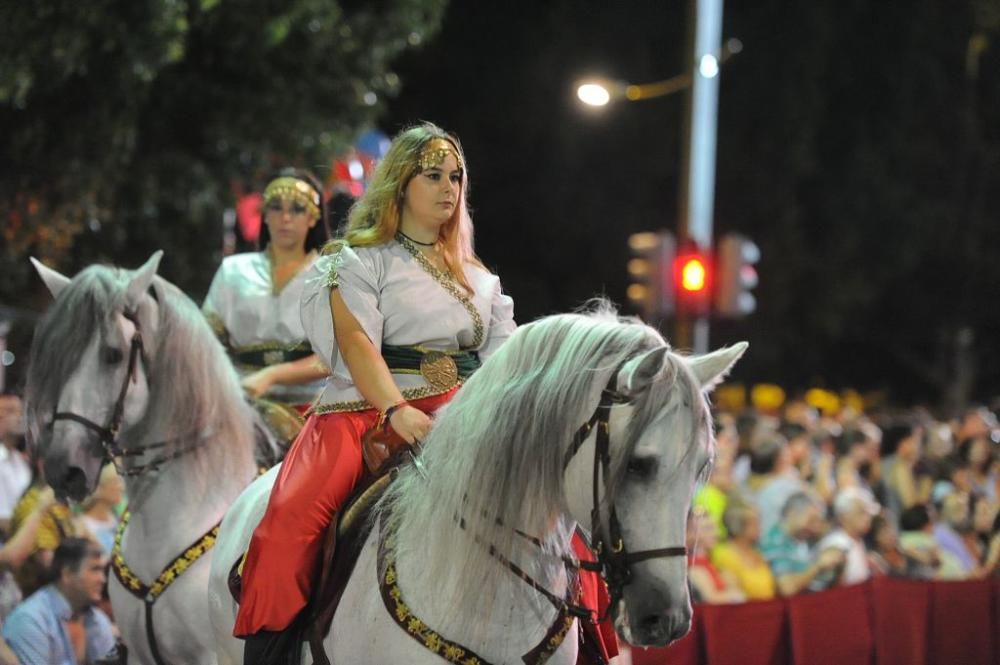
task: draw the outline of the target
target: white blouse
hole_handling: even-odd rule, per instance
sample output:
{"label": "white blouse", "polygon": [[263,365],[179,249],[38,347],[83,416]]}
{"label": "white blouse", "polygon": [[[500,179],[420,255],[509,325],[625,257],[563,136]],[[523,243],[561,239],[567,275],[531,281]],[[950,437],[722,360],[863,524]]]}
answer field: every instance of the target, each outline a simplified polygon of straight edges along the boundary
{"label": "white blouse", "polygon": [[[292,349],[307,344],[305,331],[302,326],[299,310],[306,282],[305,277],[317,260],[316,256],[275,295],[273,288],[270,257],[264,252],[248,252],[226,257],[214,277],[201,309],[216,333],[224,340],[231,351],[237,352],[277,349]],[[264,394],[267,398],[292,404],[309,404],[323,387],[323,379],[301,385],[274,385]],[[236,368],[242,377],[258,369],[237,364]]]}
{"label": "white blouse", "polygon": [[[302,301],[302,322],[311,345],[332,371],[313,409],[318,412],[363,410],[371,408],[358,391],[336,344],[329,301],[331,288],[338,288],[345,303],[378,351],[383,345],[414,346],[441,351],[476,350],[483,361],[498,348],[515,329],[512,299],[502,292],[499,278],[485,269],[471,264],[466,266],[466,273],[475,293],[468,296],[452,277],[436,269],[414,246],[406,247],[395,239],[382,245],[356,248],[345,247],[335,254],[322,257],[309,269]],[[393,378],[406,399],[416,399],[446,392],[433,386],[420,373],[393,373]]]}

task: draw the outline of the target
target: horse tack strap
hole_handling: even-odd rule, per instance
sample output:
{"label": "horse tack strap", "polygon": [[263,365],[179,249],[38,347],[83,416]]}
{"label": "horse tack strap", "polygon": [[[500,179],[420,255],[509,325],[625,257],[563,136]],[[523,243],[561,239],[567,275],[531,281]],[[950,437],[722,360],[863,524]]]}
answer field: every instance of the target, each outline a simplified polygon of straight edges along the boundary
{"label": "horse tack strap", "polygon": [[122,539],[131,514],[126,510],[117,529],[111,559],[111,567],[122,586],[133,595],[143,601],[145,610],[145,621],[147,637],[154,662],[158,665],[166,665],[159,651],[154,628],[152,612],[153,606],[162,593],[184,572],[214,546],[221,522],[214,526],[166,566],[151,586],[144,584],[126,564],[122,552]]}
{"label": "horse tack strap", "polygon": [[[390,561],[386,566],[379,587],[386,609],[400,628],[430,651],[448,662],[458,665],[492,665],[491,661],[486,660],[471,649],[445,638],[428,626],[412,612],[403,599],[401,590],[398,584],[398,576],[394,563]],[[564,608],[560,612],[544,637],[534,648],[521,658],[526,665],[543,665],[562,644],[576,618]]]}
{"label": "horse tack strap", "polygon": [[[385,545],[384,528],[387,514],[383,513],[380,522],[381,533],[378,542],[377,569],[386,571],[380,576],[379,585],[380,593],[387,611],[394,621],[405,633],[444,660],[457,665],[494,665],[472,650],[448,639],[436,632],[415,615],[405,602],[398,581],[398,573]],[[576,619],[569,609],[564,605],[542,640],[521,658],[525,665],[543,665],[561,645]],[[578,586],[572,600],[573,604],[579,602],[580,590]]]}

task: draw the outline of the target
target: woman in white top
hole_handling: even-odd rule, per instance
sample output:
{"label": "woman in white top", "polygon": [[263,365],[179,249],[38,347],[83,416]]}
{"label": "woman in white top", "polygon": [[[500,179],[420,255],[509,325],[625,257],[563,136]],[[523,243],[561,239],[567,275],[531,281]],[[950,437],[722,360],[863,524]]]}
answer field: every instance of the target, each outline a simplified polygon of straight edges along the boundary
{"label": "woman in white top", "polygon": [[259,240],[261,251],[237,254],[225,258],[214,278],[202,308],[211,325],[229,352],[241,376],[244,389],[252,396],[289,404],[304,412],[322,387],[327,371],[311,348],[301,322],[300,305],[307,271],[317,260],[319,251],[329,237],[322,189],[315,177],[302,169],[285,169],[269,182],[263,194],[263,223]]}
{"label": "woman in white top", "polygon": [[472,250],[472,225],[466,202],[468,176],[459,141],[432,124],[423,124],[404,131],[393,140],[368,189],[351,211],[345,241],[335,242],[310,271],[303,296],[302,319],[313,347],[332,372],[304,427],[286,457],[272,491],[265,516],[255,532],[242,570],[242,596],[234,634],[246,638],[245,663],[283,662],[273,654],[282,635],[308,601],[323,534],[364,472],[360,437],[376,426],[410,443],[423,438],[431,426],[430,415],[453,395],[463,380],[514,331],[513,301],[502,293],[499,278],[484,267]]}

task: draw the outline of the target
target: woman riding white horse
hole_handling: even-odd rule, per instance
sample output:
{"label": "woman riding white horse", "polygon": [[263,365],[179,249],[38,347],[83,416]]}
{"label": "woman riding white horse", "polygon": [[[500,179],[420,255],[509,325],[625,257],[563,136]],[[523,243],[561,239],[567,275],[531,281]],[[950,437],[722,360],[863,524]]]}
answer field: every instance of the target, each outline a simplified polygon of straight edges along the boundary
{"label": "woman riding white horse", "polygon": [[[672,353],[658,333],[645,325],[619,320],[607,310],[591,314],[551,316],[518,329],[439,413],[416,465],[403,469],[385,497],[323,646],[336,664],[433,663],[543,663],[566,665],[576,662],[579,626],[575,578],[579,569],[570,541],[578,523],[588,528],[598,544],[615,601],[612,608],[619,634],[633,645],[663,645],[687,632],[690,622],[684,542],[686,518],[696,480],[708,471],[714,446],[705,394],[729,369],[746,348],[745,343],[698,358],[685,358]],[[223,520],[209,588],[221,664],[241,663],[241,644],[229,636],[237,608],[226,585],[230,569],[242,555],[266,505],[274,472],[253,483]]]}

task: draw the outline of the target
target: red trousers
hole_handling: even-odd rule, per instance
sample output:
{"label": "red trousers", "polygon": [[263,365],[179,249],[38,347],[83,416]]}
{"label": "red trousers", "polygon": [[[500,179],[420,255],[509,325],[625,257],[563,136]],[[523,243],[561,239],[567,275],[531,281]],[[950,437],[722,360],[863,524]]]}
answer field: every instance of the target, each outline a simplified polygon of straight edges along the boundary
{"label": "red trousers", "polygon": [[[233,632],[236,637],[245,637],[261,630],[278,631],[287,627],[307,604],[317,574],[322,540],[328,526],[349,497],[364,472],[360,440],[363,434],[376,424],[377,410],[368,411],[311,415],[286,455],[272,490],[264,517],[253,534],[242,573],[241,602]],[[451,398],[455,389],[441,395],[412,401],[412,405],[430,415]]]}

